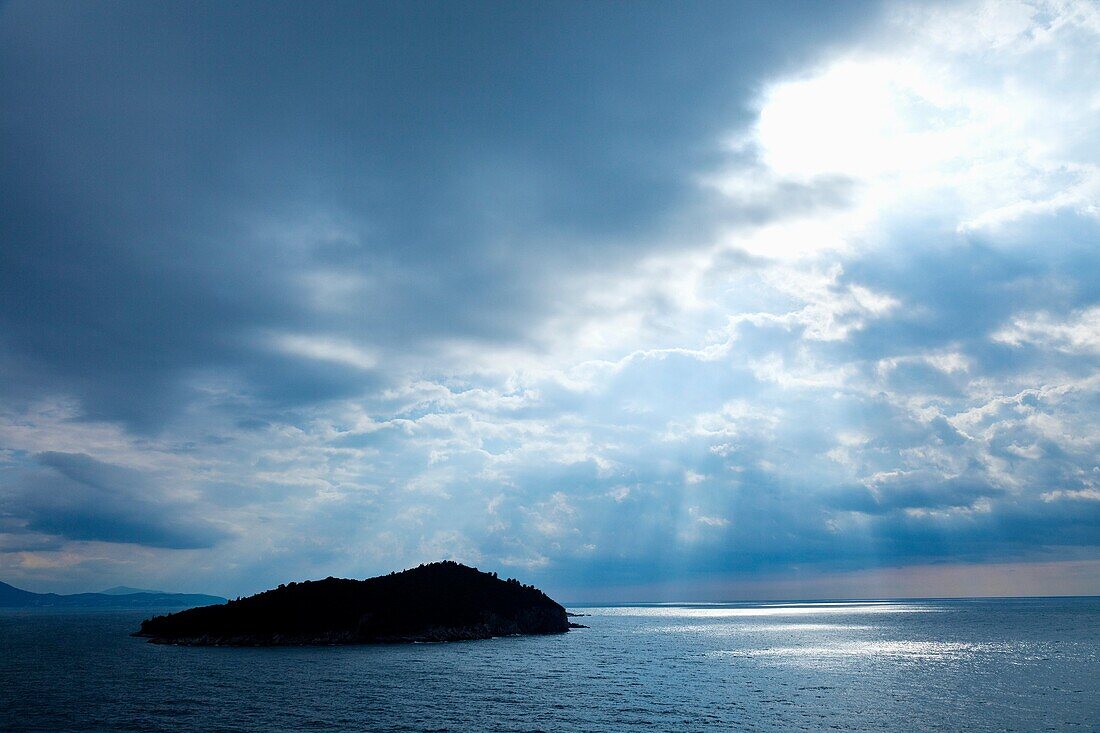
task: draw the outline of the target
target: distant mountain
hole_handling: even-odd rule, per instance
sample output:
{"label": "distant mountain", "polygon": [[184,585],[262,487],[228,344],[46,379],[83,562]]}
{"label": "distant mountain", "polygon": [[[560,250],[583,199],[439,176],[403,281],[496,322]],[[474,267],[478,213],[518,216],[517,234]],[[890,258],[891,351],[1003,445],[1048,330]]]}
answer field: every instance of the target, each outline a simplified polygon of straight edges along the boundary
{"label": "distant mountain", "polygon": [[126,595],[140,593],[162,594],[166,591],[136,588],[120,585],[100,591],[98,592],[105,595]]}
{"label": "distant mountain", "polygon": [[40,598],[45,598],[45,594],[37,594],[19,589],[0,581],[0,607],[11,607],[34,606]]}
{"label": "distant mountain", "polygon": [[148,637],[154,643],[201,645],[264,646],[273,645],[317,645],[469,640],[511,635],[563,633],[578,625],[570,623],[565,609],[536,588],[447,560],[367,580],[329,579],[290,584],[220,606],[193,609],[146,620],[134,635]]}
{"label": "distant mountain", "polygon": [[103,593],[85,593],[65,595],[51,593],[39,594],[20,589],[0,581],[0,608],[186,608],[224,604],[227,599],[210,595],[155,592],[117,587]]}

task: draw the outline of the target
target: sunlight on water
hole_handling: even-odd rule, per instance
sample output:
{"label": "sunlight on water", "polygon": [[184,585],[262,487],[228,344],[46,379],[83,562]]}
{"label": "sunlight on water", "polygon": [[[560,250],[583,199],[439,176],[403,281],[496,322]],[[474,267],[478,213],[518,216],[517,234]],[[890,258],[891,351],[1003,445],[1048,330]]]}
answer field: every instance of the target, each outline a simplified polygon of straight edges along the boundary
{"label": "sunlight on water", "polygon": [[[705,656],[735,660],[753,659],[768,665],[792,666],[810,669],[840,669],[872,659],[876,664],[961,661],[973,655],[1020,650],[958,641],[882,638],[897,631],[898,625],[886,622],[894,614],[936,614],[947,610],[934,603],[876,602],[730,604],[661,605],[585,609],[595,616],[636,617],[650,622],[637,631],[644,634],[694,635],[708,639],[714,645],[737,647],[707,650]],[[922,628],[919,624],[903,627],[920,634]]]}
{"label": "sunlight on water", "polygon": [[879,627],[869,625],[847,624],[798,623],[768,625],[764,624],[756,624],[737,627],[759,633],[797,633],[801,632],[810,633],[848,631],[868,631]]}
{"label": "sunlight on water", "polygon": [[774,617],[858,614],[918,613],[928,613],[938,611],[934,606],[885,602],[856,602],[850,603],[770,604],[729,606],[707,605],[674,606],[670,605],[593,608],[584,611],[599,615],[659,617],[712,618]]}
{"label": "sunlight on water", "polygon": [[716,656],[763,658],[773,658],[781,662],[796,664],[828,662],[835,658],[864,657],[890,658],[916,660],[939,660],[958,657],[984,650],[978,645],[962,643],[915,641],[842,641],[825,645],[787,646],[735,651],[717,651],[712,653]]}
{"label": "sunlight on water", "polygon": [[710,635],[759,634],[768,633],[805,634],[810,633],[868,631],[879,627],[869,625],[808,623],[770,624],[740,623],[709,623],[667,625],[658,626],[655,630],[665,633],[702,633]]}

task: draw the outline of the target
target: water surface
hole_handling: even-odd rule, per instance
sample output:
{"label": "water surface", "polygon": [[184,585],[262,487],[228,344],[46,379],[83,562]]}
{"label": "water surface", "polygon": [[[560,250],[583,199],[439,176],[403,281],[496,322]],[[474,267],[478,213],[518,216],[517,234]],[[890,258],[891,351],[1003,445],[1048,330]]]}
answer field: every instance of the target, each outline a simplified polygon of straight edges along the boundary
{"label": "water surface", "polygon": [[579,608],[591,628],[557,636],[398,646],[239,649],[158,646],[128,636],[147,612],[0,612],[0,731],[758,731],[825,730],[864,731],[962,730],[981,731],[1100,731],[1100,598],[809,604],[758,604]]}

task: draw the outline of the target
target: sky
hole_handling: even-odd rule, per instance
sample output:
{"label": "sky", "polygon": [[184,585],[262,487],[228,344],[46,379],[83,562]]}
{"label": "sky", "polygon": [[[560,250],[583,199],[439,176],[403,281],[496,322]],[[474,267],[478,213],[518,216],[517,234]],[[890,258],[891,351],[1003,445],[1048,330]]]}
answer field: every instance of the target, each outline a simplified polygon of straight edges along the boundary
{"label": "sky", "polygon": [[300,578],[365,577],[447,557],[524,580],[568,601],[1063,594],[1100,594],[1100,5],[1092,2],[704,2],[102,3],[33,1],[0,4],[0,537],[0,580],[35,591],[78,592],[120,584],[238,596]]}

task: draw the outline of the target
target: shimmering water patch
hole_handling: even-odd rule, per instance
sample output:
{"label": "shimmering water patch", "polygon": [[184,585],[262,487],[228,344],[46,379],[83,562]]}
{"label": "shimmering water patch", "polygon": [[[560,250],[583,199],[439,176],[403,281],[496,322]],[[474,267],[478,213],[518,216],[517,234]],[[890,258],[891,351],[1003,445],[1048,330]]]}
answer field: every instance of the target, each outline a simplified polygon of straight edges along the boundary
{"label": "shimmering water patch", "polygon": [[887,614],[914,613],[933,613],[942,610],[936,606],[907,603],[877,602],[797,604],[767,604],[748,606],[724,606],[713,604],[694,606],[671,606],[667,605],[593,608],[585,610],[596,614],[610,616],[631,616],[651,618],[747,618],[813,616]]}

